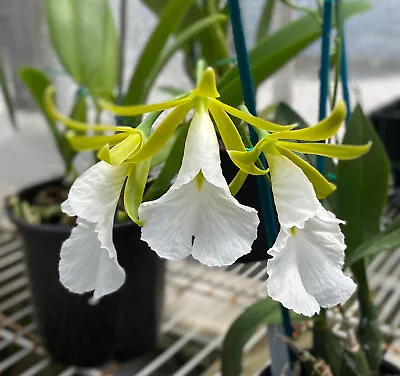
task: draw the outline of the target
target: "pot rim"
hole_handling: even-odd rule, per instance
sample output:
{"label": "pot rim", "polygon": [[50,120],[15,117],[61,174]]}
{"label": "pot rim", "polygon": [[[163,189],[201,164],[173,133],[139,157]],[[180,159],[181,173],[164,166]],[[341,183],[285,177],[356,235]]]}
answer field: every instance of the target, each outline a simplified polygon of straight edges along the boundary
{"label": "pot rim", "polygon": [[[10,221],[18,227],[23,227],[33,229],[41,230],[45,230],[48,232],[58,232],[70,233],[75,226],[73,226],[62,224],[54,224],[44,223],[36,224],[30,223],[16,216],[15,215],[10,204],[10,197],[15,196],[21,197],[26,191],[31,190],[42,187],[47,185],[61,180],[63,178],[57,177],[59,178],[55,178],[40,182],[25,187],[19,190],[14,194],[6,196],[4,200],[5,204],[5,210],[6,214]],[[114,223],[113,228],[120,228],[129,227],[135,224],[131,220],[127,222],[118,223]]]}

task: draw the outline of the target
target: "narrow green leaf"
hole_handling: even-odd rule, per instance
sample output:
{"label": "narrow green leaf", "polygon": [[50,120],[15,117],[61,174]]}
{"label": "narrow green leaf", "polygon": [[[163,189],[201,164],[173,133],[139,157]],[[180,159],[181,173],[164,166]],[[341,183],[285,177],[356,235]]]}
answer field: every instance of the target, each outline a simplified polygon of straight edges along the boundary
{"label": "narrow green leaf", "polygon": [[164,67],[173,55],[187,43],[192,40],[202,32],[214,24],[226,21],[226,16],[218,14],[216,15],[208,16],[196,22],[180,32],[172,43],[164,48],[162,53],[155,63],[151,71],[145,81],[145,86],[142,90],[142,100],[144,101],[147,97],[159,74]]}
{"label": "narrow green leaf", "polygon": [[88,111],[87,101],[85,96],[80,94],[81,93],[77,93],[75,97],[75,101],[72,108],[70,115],[70,118],[85,123],[87,122],[87,109]]}
{"label": "narrow green leaf", "polygon": [[93,96],[111,99],[117,79],[119,45],[111,11],[107,0],[56,0],[45,0],[45,8],[52,44],[64,68],[79,85],[83,85],[88,87]]}
{"label": "narrow green leaf", "polygon": [[305,128],[309,126],[305,120],[291,107],[287,104],[283,102],[279,102],[276,108],[275,115],[275,123],[280,124],[297,124],[296,129],[301,129]]}
{"label": "narrow green leaf", "polygon": [[337,193],[338,217],[347,223],[342,226],[346,239],[348,256],[363,243],[379,232],[380,218],[387,199],[389,176],[390,169],[388,157],[382,143],[373,127],[363,113],[361,107],[357,105],[349,121],[346,133],[343,140],[343,144],[364,144],[370,141],[373,143],[370,151],[362,157],[351,161],[340,161],[337,170]]}
{"label": "narrow green leaf", "polygon": [[265,0],[264,6],[261,15],[257,30],[257,38],[258,42],[260,40],[267,35],[270,29],[271,23],[272,23],[273,15],[276,3],[276,0]]}
{"label": "narrow green leaf", "polygon": [[44,92],[47,87],[52,84],[48,77],[41,71],[31,68],[24,68],[19,71],[22,80],[28,88],[33,98],[34,98],[45,118],[61,155],[65,163],[66,171],[68,171],[70,164],[75,152],[69,144],[63,133],[57,128],[56,122],[49,117],[44,107]]}
{"label": "narrow green leaf", "polygon": [[5,70],[2,56],[0,50],[0,89],[2,93],[4,101],[6,105],[7,111],[9,115],[11,122],[15,129],[16,127],[17,129],[17,123],[16,121],[14,108],[9,89],[9,87]]}
{"label": "narrow green leaf", "polygon": [[[314,41],[320,37],[321,31],[321,27],[317,21],[310,15],[306,15],[282,28],[274,33],[261,40],[249,54],[252,74],[255,87],[256,87],[269,77]],[[240,80],[237,65],[223,77],[219,84],[218,89],[221,95],[221,100],[232,105],[239,105],[242,100]],[[372,7],[368,2],[361,0],[357,1],[351,1],[343,3],[343,19],[346,19],[356,14],[364,12]]]}
{"label": "narrow green leaf", "polygon": [[229,329],[224,339],[222,348],[221,361],[221,366],[222,376],[238,376],[242,374],[242,366],[243,348],[252,335],[261,324],[267,325],[265,324],[280,323],[280,308],[277,302],[269,298],[265,298],[258,301],[254,304],[246,309],[234,322]]}
{"label": "narrow green leaf", "polygon": [[346,266],[348,267],[360,260],[368,257],[373,256],[381,252],[388,251],[392,251],[396,249],[400,246],[400,217],[396,217],[398,218],[385,230],[378,234],[370,240],[368,240],[352,252],[350,254],[346,259]]}
{"label": "narrow green leaf", "polygon": [[[380,219],[387,199],[389,172],[389,161],[385,150],[373,127],[363,113],[361,107],[357,105],[349,121],[343,143],[356,143],[361,144],[369,141],[373,143],[371,150],[361,158],[350,161],[340,161],[337,170],[337,216],[346,222],[342,229],[346,239],[347,253],[349,257],[359,246],[370,239],[379,232]],[[357,280],[357,292],[360,309],[360,324],[358,330],[358,337],[372,371],[378,371],[381,355],[379,326],[375,307],[372,301],[367,278],[365,261],[360,259],[352,264],[353,274]]]}
{"label": "narrow green leaf", "polygon": [[[243,348],[252,335],[260,325],[275,324],[281,323],[281,316],[279,303],[269,298],[264,298],[249,306],[233,323],[230,327],[225,337],[223,342],[221,358],[222,376],[238,376],[242,374],[242,366]],[[303,316],[292,313],[292,320],[299,321],[305,321],[308,319]]]}
{"label": "narrow green leaf", "polygon": [[145,96],[146,80],[150,75],[159,57],[160,56],[169,37],[178,30],[183,19],[192,4],[194,0],[170,0],[160,15],[159,22],[152,34],[143,51],[140,56],[139,60],[129,84],[128,90],[122,104],[127,105],[141,103],[145,101]]}
{"label": "narrow green leaf", "polygon": [[[70,114],[70,118],[78,121],[85,122],[87,121],[87,102],[85,97],[78,92],[75,97],[75,101]],[[68,143],[71,148],[71,152],[67,153],[66,158],[66,167],[67,173],[72,169],[73,160],[77,153],[76,149],[73,148],[69,140],[68,139]],[[78,134],[84,134],[81,132],[74,132]]]}

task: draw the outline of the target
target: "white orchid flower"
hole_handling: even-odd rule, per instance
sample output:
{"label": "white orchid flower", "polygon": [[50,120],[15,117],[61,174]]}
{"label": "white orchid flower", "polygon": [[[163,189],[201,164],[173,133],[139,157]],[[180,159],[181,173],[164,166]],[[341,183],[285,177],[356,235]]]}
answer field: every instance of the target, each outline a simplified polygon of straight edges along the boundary
{"label": "white orchid flower", "polygon": [[166,194],[154,201],[142,203],[139,208],[139,218],[144,224],[142,228],[142,239],[161,257],[169,259],[181,259],[191,255],[202,263],[211,266],[218,266],[231,264],[243,255],[251,251],[251,245],[256,238],[259,220],[255,209],[242,205],[233,197],[223,176],[220,164],[219,145],[213,124],[206,110],[202,109],[195,112],[187,137],[182,165],[175,182]]}
{"label": "white orchid flower", "polygon": [[66,288],[75,293],[83,293],[94,290],[93,299],[95,300],[120,288],[125,279],[125,272],[118,263],[116,250],[113,243],[112,234],[114,219],[114,214],[127,173],[127,165],[110,165],[101,160],[77,179],[71,188],[68,198],[62,205],[62,210],[70,216],[77,216],[77,226],[72,231],[71,235],[62,245],[59,269],[61,282]]}
{"label": "white orchid flower", "polygon": [[242,169],[252,174],[254,170],[253,163],[263,151],[268,163],[275,205],[281,229],[273,247],[267,251],[272,256],[267,265],[267,272],[269,277],[267,281],[268,293],[272,298],[298,313],[310,316],[319,312],[320,307],[328,308],[343,302],[349,298],[356,288],[355,283],[343,273],[345,242],[339,224],[343,222],[336,218],[334,214],[325,209],[317,199],[326,197],[334,191],[335,186],[328,181],[313,167],[293,152],[319,155],[341,159],[353,159],[365,154],[372,144],[358,146],[346,145],[335,145],[309,142],[305,143],[289,142],[283,140],[319,141],[333,136],[339,128],[345,116],[345,106],[341,101],[328,118],[313,127],[304,129],[279,132],[265,135],[251,152],[235,151],[230,152],[231,159]]}
{"label": "white orchid flower", "polygon": [[[247,175],[240,172],[229,187],[223,176],[220,164],[219,146],[213,123],[209,114],[211,114],[227,149],[246,151],[241,138],[228,113],[268,131],[286,131],[293,126],[280,126],[245,113],[225,104],[218,100],[219,94],[216,88],[214,71],[210,67],[204,73],[197,87],[186,97],[173,101],[156,104],[133,106],[118,106],[102,101],[103,107],[121,116],[132,116],[147,112],[173,108],[164,121],[160,124],[140,151],[128,159],[132,162],[139,162],[159,149],[177,127],[191,108],[195,111],[189,128],[181,167],[175,182],[166,194],[156,200],[142,203],[139,208],[139,216],[142,223],[142,238],[159,256],[169,259],[181,259],[191,255],[202,263],[211,266],[229,265],[243,255],[251,252],[251,246],[257,235],[257,228],[259,221],[256,210],[239,204],[232,194],[238,190]],[[255,172],[262,171],[253,165],[247,168]]]}
{"label": "white orchid flower", "polygon": [[344,302],[349,298],[356,288],[355,282],[343,273],[345,242],[339,224],[343,222],[338,220],[333,213],[326,210],[317,199],[313,187],[301,169],[284,156],[270,156],[268,160],[271,171],[271,177],[275,203],[281,228],[275,243],[268,252],[272,257],[267,264],[267,272],[269,277],[267,281],[268,294],[275,300],[279,301],[286,307],[306,316],[311,316],[319,311],[321,307],[328,308]]}

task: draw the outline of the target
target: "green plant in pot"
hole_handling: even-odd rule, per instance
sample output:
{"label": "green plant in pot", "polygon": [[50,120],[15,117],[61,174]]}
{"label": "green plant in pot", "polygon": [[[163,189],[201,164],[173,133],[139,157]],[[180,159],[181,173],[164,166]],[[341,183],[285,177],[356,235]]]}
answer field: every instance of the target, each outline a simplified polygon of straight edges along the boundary
{"label": "green plant in pot", "polygon": [[[45,1],[50,33],[54,48],[64,69],[77,84],[77,94],[69,115],[65,116],[55,107],[50,80],[45,73],[31,68],[22,69],[21,75],[43,112],[65,164],[65,177],[22,190],[9,204],[9,214],[23,237],[36,315],[45,345],[54,359],[64,363],[85,366],[100,365],[109,359],[124,360],[142,353],[154,346],[162,304],[164,263],[159,257],[175,259],[191,254],[207,265],[228,265],[251,251],[251,245],[257,234],[258,218],[254,209],[238,203],[234,198],[250,172],[266,176],[266,171],[255,165],[239,170],[229,186],[218,172],[219,150],[213,152],[209,174],[217,180],[210,181],[203,165],[197,172],[191,161],[200,164],[209,159],[196,156],[183,157],[189,129],[196,129],[195,124],[206,124],[208,129],[204,141],[214,145],[215,135],[212,121],[203,114],[210,111],[218,128],[218,134],[228,151],[245,152],[246,132],[239,134],[227,113],[272,133],[289,129],[249,115],[235,107],[242,102],[237,67],[228,63],[203,72],[202,64],[196,69],[197,58],[205,56],[211,62],[227,58],[227,29],[220,24],[227,19],[215,1],[196,2],[185,0],[171,0],[156,6],[159,20],[146,45],[135,68],[126,94],[115,97],[117,77],[123,75],[117,60],[121,55],[115,29],[107,1],[94,0],[88,1]],[[162,211],[170,211],[168,201],[156,210],[148,203],[165,201],[165,192],[176,192],[178,197],[189,182],[192,188],[210,189],[214,187],[226,205],[226,210],[237,216],[237,227],[248,228],[247,237],[239,237],[236,254],[205,252],[195,249],[194,245],[201,246],[199,232],[184,235],[184,249],[178,247],[171,253],[168,236],[174,233],[162,227],[158,220],[167,223]],[[270,76],[320,35],[319,23],[311,16],[307,15],[261,40],[250,54],[251,62],[257,85]],[[195,90],[176,99],[159,105],[137,105],[145,102],[155,80],[170,57],[181,48],[185,50],[188,75],[197,86]],[[92,150],[100,161],[78,178],[74,164],[77,151]],[[97,125],[104,107],[122,116],[119,125]],[[349,16],[364,9],[355,1],[345,7],[344,14]],[[89,97],[97,114],[95,124],[88,122],[88,101]],[[173,108],[152,132],[152,126],[161,110]],[[203,250],[207,248],[210,223],[203,221]],[[148,178],[150,169],[161,165],[161,172],[154,178]],[[192,120],[186,123],[186,116],[192,108],[195,112]],[[174,44],[165,44],[171,35],[175,35]],[[202,45],[200,56],[193,57],[192,51],[198,51]],[[188,165],[185,176],[177,173]],[[191,213],[181,209],[176,216]],[[240,158],[234,163],[245,167]],[[62,131],[57,122],[67,125]],[[197,140],[203,137],[200,133],[191,140]],[[110,102],[123,103],[121,108]],[[146,242],[157,252],[152,252]],[[143,118],[142,113],[151,113]]]}

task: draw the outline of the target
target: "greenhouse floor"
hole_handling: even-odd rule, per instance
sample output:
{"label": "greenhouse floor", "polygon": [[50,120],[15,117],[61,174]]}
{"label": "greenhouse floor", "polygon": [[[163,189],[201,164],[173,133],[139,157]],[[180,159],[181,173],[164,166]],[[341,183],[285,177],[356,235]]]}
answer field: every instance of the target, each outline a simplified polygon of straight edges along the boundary
{"label": "greenhouse floor", "polygon": [[[0,239],[0,374],[10,371],[10,375],[28,376],[33,375],[113,375],[117,376],[132,375],[142,376],[151,375],[179,376],[190,375],[215,376],[220,374],[218,358],[224,334],[232,321],[246,307],[259,298],[266,296],[266,263],[241,264],[232,266],[226,269],[208,268],[190,261],[169,262],[166,277],[166,298],[160,339],[158,348],[145,356],[124,364],[110,363],[100,370],[68,368],[52,363],[41,344],[32,315],[32,308],[20,239],[11,231],[2,231]],[[400,249],[390,254],[379,254],[370,266],[371,284],[374,291],[374,301],[380,308],[381,329],[385,337],[387,351],[385,357],[400,366],[400,291],[397,287],[400,283]],[[248,342],[245,348],[244,375],[257,375],[270,362],[266,337],[268,327],[261,327]],[[309,323],[296,326],[296,339],[304,344],[309,343]],[[348,321],[356,325],[357,302],[351,299],[347,304]],[[343,335],[339,313],[334,312],[331,317],[335,323],[335,329],[339,335]]]}

